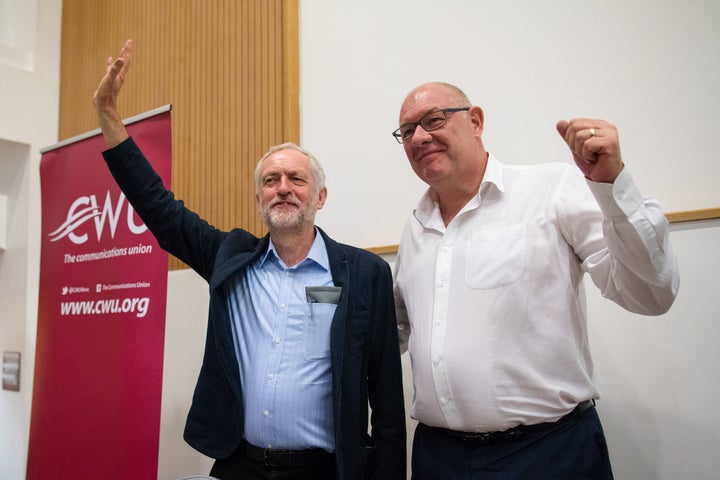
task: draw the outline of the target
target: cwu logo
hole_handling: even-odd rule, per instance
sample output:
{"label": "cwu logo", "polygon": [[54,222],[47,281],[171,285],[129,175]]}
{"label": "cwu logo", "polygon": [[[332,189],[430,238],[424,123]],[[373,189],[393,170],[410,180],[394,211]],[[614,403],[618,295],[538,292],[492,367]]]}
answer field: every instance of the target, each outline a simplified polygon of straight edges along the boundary
{"label": "cwu logo", "polygon": [[93,231],[90,227],[94,226],[95,233],[99,243],[105,230],[105,224],[109,225],[110,238],[114,238],[124,205],[127,208],[125,217],[128,230],[132,233],[138,235],[143,233],[148,229],[144,223],[136,224],[134,217],[134,210],[121,192],[115,205],[108,190],[101,211],[95,195],[78,197],[69,208],[66,220],[54,231],[48,235],[53,243],[66,237],[72,242],[79,245],[87,242],[89,237],[88,230]]}

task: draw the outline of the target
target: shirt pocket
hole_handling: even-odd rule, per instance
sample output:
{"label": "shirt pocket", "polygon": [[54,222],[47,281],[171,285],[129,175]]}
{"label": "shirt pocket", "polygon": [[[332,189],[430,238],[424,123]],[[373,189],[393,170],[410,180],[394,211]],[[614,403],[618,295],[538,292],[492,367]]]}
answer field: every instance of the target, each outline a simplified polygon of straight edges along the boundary
{"label": "shirt pocket", "polygon": [[491,289],[509,285],[519,280],[525,268],[527,239],[527,226],[523,224],[514,224],[480,232],[476,232],[471,235],[467,246],[465,281],[470,288],[477,289]]}
{"label": "shirt pocket", "polygon": [[330,358],[330,333],[332,321],[337,305],[326,303],[311,302],[306,304],[306,313],[303,325],[303,349],[304,357],[308,360],[321,360]]}

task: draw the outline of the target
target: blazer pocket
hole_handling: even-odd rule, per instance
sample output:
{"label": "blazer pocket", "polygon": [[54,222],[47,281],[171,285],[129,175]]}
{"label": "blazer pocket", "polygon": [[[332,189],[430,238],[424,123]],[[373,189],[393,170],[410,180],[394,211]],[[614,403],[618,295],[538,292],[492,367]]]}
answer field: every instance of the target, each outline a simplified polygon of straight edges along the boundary
{"label": "blazer pocket", "polygon": [[359,462],[358,469],[359,473],[358,478],[364,480],[369,480],[372,478],[373,468],[375,453],[375,447],[371,446],[360,447]]}

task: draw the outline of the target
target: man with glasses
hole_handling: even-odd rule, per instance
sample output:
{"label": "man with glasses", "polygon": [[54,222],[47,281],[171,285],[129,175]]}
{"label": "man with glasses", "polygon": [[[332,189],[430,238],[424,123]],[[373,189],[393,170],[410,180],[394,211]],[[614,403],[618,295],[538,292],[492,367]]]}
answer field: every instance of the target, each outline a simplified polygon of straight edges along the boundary
{"label": "man with glasses", "polygon": [[[210,284],[210,301],[205,353],[183,436],[190,445],[207,456],[217,459],[209,474],[222,480],[269,479],[319,480],[375,478],[405,480],[406,470],[406,437],[401,365],[389,265],[373,253],[336,242],[314,225],[316,211],[324,206],[327,195],[322,167],[310,153],[291,143],[274,146],[259,160],[255,174],[256,201],[270,234],[260,239],[242,229],[221,232],[190,211],[168,191],[127,132],[116,109],[116,100],[130,66],[132,43],[128,40],[117,59],[108,59],[106,73],[92,98],[108,150],[102,154],[122,191],[160,243],[167,250],[198,272]],[[368,406],[372,430],[368,434]]]}
{"label": "man with glasses", "polygon": [[482,139],[484,115],[457,86],[432,82],[413,89],[402,103],[395,138],[403,147],[413,170],[429,187],[403,229],[395,270],[395,295],[402,349],[410,351],[415,392],[411,416],[419,421],[413,442],[412,467],[413,479],[607,479],[613,476],[602,428],[593,402],[600,396],[594,381],[581,279],[586,272],[604,295],[631,312],[654,316],[667,312],[676,297],[679,279],[666,220],[656,201],[642,197],[622,161],[616,128],[604,120],[578,119],[557,122],[557,130],[569,147],[576,165],[556,163],[522,166],[505,165],[485,150]]}

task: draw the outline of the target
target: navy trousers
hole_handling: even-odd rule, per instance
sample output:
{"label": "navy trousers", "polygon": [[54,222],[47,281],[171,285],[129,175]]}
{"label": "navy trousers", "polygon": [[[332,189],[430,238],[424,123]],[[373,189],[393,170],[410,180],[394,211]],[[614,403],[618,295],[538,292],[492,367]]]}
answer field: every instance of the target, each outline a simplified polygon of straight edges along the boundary
{"label": "navy trousers", "polygon": [[449,434],[445,431],[419,424],[414,435],[412,458],[412,480],[518,480],[522,479],[545,480],[609,480],[613,478],[606,441],[597,412],[594,406],[578,414],[518,438],[486,442],[480,439],[465,439]]}

